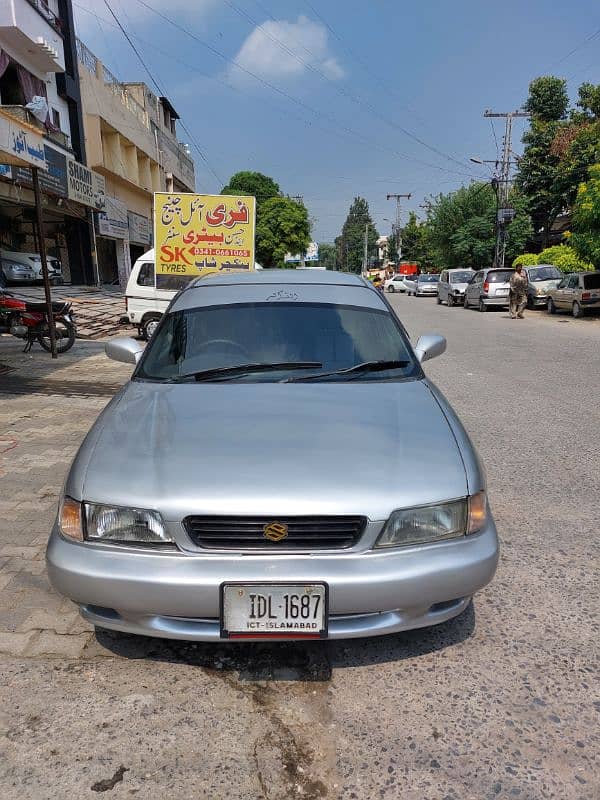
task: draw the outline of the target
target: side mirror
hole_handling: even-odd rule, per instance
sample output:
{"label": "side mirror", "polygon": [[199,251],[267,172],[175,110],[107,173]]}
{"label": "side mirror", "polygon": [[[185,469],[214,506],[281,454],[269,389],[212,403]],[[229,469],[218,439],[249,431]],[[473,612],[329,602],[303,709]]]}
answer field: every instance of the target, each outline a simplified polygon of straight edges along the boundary
{"label": "side mirror", "polygon": [[130,337],[118,337],[107,342],[105,346],[105,352],[108,357],[114,360],[125,363],[136,365],[143,353],[144,347],[141,343]]}
{"label": "side mirror", "polygon": [[420,363],[429,360],[438,356],[445,352],[447,343],[445,337],[435,334],[425,334],[418,339],[415,349],[415,352]]}

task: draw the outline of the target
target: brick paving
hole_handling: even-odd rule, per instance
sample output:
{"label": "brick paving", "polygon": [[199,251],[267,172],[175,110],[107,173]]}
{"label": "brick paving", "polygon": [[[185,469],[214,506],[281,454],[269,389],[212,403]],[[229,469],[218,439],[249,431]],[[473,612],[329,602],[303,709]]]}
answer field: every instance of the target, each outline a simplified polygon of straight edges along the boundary
{"label": "brick paving", "polygon": [[47,353],[37,350],[25,355],[20,342],[9,336],[0,336],[0,653],[29,657],[47,656],[76,658],[97,647],[91,626],[82,620],[73,604],[53,591],[46,577],[44,551],[56,510],[58,498],[68,467],[83,437],[101,410],[130,375],[132,368],[105,358],[103,342],[78,340],[70,352],[53,361]]}
{"label": "brick paving", "polygon": [[[125,312],[125,299],[120,290],[98,289],[92,287],[64,286],[60,287],[52,287],[52,299],[72,302],[79,338],[96,339],[119,334],[126,335],[135,329],[119,325],[119,319]],[[10,287],[9,291],[15,295],[37,301],[43,301],[45,297],[43,287],[37,286]]]}

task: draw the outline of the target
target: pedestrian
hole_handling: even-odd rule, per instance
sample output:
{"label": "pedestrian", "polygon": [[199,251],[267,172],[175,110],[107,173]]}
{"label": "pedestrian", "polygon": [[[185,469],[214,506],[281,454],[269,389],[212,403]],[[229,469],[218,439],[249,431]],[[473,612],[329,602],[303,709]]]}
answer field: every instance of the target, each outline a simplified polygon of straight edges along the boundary
{"label": "pedestrian", "polygon": [[523,311],[526,305],[527,299],[528,278],[521,265],[518,265],[510,279],[510,316],[512,319],[517,318],[523,319],[524,316]]}

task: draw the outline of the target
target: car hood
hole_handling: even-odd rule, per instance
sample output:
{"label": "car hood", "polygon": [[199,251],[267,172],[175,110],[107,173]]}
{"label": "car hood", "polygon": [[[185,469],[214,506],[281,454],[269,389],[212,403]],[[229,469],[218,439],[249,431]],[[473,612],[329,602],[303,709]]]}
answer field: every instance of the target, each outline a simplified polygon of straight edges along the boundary
{"label": "car hood", "polygon": [[425,380],[403,382],[341,383],[270,383],[174,384],[129,383],[97,422],[81,452],[86,463],[78,465],[81,495],[84,500],[159,510],[168,520],[177,520],[191,513],[218,514],[361,514],[375,520],[387,518],[392,509],[466,496],[467,480],[461,454],[448,422]]}
{"label": "car hood", "polygon": [[460,290],[458,291],[464,292],[469,284],[468,282],[464,282],[459,283],[451,283],[450,286],[451,291],[454,290]]}
{"label": "car hood", "polygon": [[547,291],[556,288],[560,282],[561,279],[548,279],[550,280],[538,281],[532,281],[531,284],[532,287],[538,290]]}

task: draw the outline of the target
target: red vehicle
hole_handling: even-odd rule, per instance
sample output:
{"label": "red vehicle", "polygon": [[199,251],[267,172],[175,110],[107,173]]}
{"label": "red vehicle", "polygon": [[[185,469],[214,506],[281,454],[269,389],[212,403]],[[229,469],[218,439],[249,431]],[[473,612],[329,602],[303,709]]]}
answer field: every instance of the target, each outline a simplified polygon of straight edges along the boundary
{"label": "red vehicle", "polygon": [[[33,302],[15,297],[0,288],[0,333],[9,333],[14,336],[26,340],[24,351],[28,352],[36,340],[47,352],[51,351],[47,306],[45,302]],[[56,349],[60,354],[67,351],[74,345],[76,334],[76,328],[71,310],[72,306],[67,302],[52,302],[56,339]]]}
{"label": "red vehicle", "polygon": [[398,274],[405,275],[414,275],[418,274],[419,270],[418,264],[415,262],[400,262],[398,269]]}

